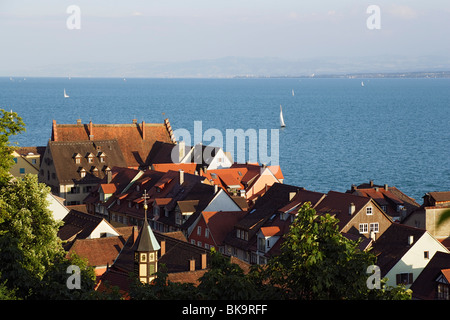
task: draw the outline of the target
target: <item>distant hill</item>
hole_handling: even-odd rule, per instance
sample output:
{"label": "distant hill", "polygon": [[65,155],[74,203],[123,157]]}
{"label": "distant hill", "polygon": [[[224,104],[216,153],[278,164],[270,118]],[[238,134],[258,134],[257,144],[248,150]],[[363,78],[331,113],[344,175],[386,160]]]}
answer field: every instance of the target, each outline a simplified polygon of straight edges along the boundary
{"label": "distant hill", "polygon": [[24,70],[9,71],[3,70],[1,76],[49,76],[64,77],[68,76],[77,77],[161,77],[165,78],[180,77],[206,78],[213,77],[307,77],[313,76],[318,77],[330,76],[337,77],[383,77],[387,75],[398,77],[424,77],[429,76],[450,77],[446,71],[450,71],[450,58],[433,56],[411,58],[400,56],[376,56],[356,58],[351,57],[345,58],[322,57],[311,59],[291,60],[269,57],[254,58],[242,57],[225,57],[221,58],[175,62],[108,63],[81,62],[72,64],[43,66],[39,68],[28,68]]}

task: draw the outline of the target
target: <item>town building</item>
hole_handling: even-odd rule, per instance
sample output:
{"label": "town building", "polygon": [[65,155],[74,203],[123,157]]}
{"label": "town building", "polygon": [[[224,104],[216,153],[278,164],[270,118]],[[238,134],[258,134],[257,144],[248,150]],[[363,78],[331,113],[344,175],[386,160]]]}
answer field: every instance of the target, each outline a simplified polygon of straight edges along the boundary
{"label": "town building", "polygon": [[65,199],[68,206],[81,204],[92,188],[102,181],[110,172],[112,167],[117,166],[122,167],[126,167],[126,162],[119,146],[118,141],[114,140],[78,141],[49,141],[43,157],[38,177],[39,181],[49,186],[53,194]]}
{"label": "town building", "polygon": [[386,285],[394,287],[402,283],[409,289],[433,257],[438,252],[449,253],[449,251],[426,230],[395,223],[394,222],[372,245],[372,249],[377,258],[376,265],[380,268],[381,274],[381,278],[388,278]]}
{"label": "town building", "polygon": [[420,206],[414,199],[405,194],[397,188],[392,186],[388,186],[388,184],[380,185],[375,185],[372,180],[368,182],[357,186],[353,185],[347,192],[356,195],[363,196],[372,198],[384,212],[388,214],[394,222],[400,222],[409,214]]}
{"label": "town building", "polygon": [[45,147],[40,146],[36,147],[18,147],[12,152],[14,163],[10,169],[10,173],[15,177],[21,177],[27,174],[38,174],[42,157],[45,151]]}
{"label": "town building", "polygon": [[407,216],[402,223],[406,225],[425,229],[438,240],[444,240],[450,236],[450,219],[448,219],[438,226],[438,222],[443,214],[450,209],[450,191],[446,191],[442,192],[428,192],[423,197],[423,204]]}
{"label": "town building", "polygon": [[134,119],[129,124],[95,124],[91,121],[87,124],[83,124],[80,119],[74,124],[58,124],[53,120],[51,137],[50,141],[55,142],[74,142],[108,140],[116,140],[125,161],[125,166],[135,168],[146,168],[152,163],[150,157],[152,149],[156,142],[161,142],[171,144],[175,144],[173,132],[169,120],[165,118],[164,123],[147,123],[143,120],[140,124]]}
{"label": "town building", "polygon": [[434,255],[414,282],[410,288],[412,292],[412,298],[415,300],[450,300],[450,254],[438,251]]}

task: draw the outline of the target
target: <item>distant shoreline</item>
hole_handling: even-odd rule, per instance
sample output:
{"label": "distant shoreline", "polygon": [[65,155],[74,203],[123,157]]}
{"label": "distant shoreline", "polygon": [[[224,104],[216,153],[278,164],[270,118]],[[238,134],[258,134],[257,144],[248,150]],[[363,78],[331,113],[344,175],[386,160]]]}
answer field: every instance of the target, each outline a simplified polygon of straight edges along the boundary
{"label": "distant shoreline", "polygon": [[[223,76],[169,76],[165,77],[159,76],[134,76],[126,77],[128,79],[310,79],[314,78],[345,79],[403,79],[438,79],[436,78],[445,79],[450,78],[450,71],[436,71],[434,72],[379,72],[357,73],[333,74],[322,74],[300,75],[245,75]],[[36,76],[0,76],[0,78],[9,78],[13,81],[16,79],[33,78],[68,78],[65,76]],[[102,79],[121,79],[125,77],[115,76],[73,76],[70,78]]]}
{"label": "distant shoreline", "polygon": [[348,79],[356,79],[387,78],[407,78],[412,79],[416,78],[420,79],[433,78],[450,78],[450,71],[441,71],[439,72],[403,72],[381,73],[360,73],[338,74],[322,74],[291,76],[253,76],[249,75],[243,76],[236,76],[233,78],[325,78]]}

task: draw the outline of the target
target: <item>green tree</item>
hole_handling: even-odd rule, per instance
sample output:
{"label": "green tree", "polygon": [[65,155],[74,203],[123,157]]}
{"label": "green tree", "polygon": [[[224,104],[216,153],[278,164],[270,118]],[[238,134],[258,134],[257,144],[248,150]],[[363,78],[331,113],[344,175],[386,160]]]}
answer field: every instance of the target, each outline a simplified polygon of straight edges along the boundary
{"label": "green tree", "polygon": [[37,287],[46,272],[53,264],[54,259],[64,254],[61,242],[57,236],[57,231],[60,224],[54,221],[52,214],[48,207],[47,196],[50,189],[37,181],[37,176],[28,174],[21,179],[13,179],[0,189],[0,269],[3,279],[8,279],[8,287],[12,284],[18,289],[18,294],[25,297],[33,293],[33,289]]}
{"label": "green tree", "polygon": [[400,287],[393,291],[387,290],[372,292],[367,286],[367,266],[375,264],[375,257],[369,252],[358,250],[358,242],[347,239],[339,232],[337,219],[328,215],[318,215],[308,202],[299,209],[298,214],[291,225],[290,230],[286,235],[281,248],[281,254],[270,260],[264,270],[266,278],[271,285],[281,289],[285,298],[290,299],[320,300],[325,299],[339,300],[344,299],[390,299],[394,295],[398,298],[409,298],[408,292],[403,295]]}
{"label": "green tree", "polygon": [[25,125],[21,117],[18,117],[17,113],[13,112],[8,112],[0,108],[0,186],[5,183],[9,180],[9,170],[13,163],[13,158],[12,153],[15,147],[11,145],[10,138],[11,136],[16,135],[24,131],[25,131]]}

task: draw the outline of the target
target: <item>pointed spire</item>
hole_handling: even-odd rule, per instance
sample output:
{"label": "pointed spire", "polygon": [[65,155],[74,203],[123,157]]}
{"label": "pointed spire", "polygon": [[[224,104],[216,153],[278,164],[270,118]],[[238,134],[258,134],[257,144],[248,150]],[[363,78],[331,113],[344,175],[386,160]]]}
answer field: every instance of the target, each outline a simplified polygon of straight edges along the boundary
{"label": "pointed spire", "polygon": [[160,250],[160,246],[151,228],[148,223],[147,218],[147,208],[148,210],[147,200],[149,197],[145,190],[142,197],[144,200],[144,208],[145,212],[144,223],[139,236],[139,241],[137,251],[142,252],[148,252]]}

